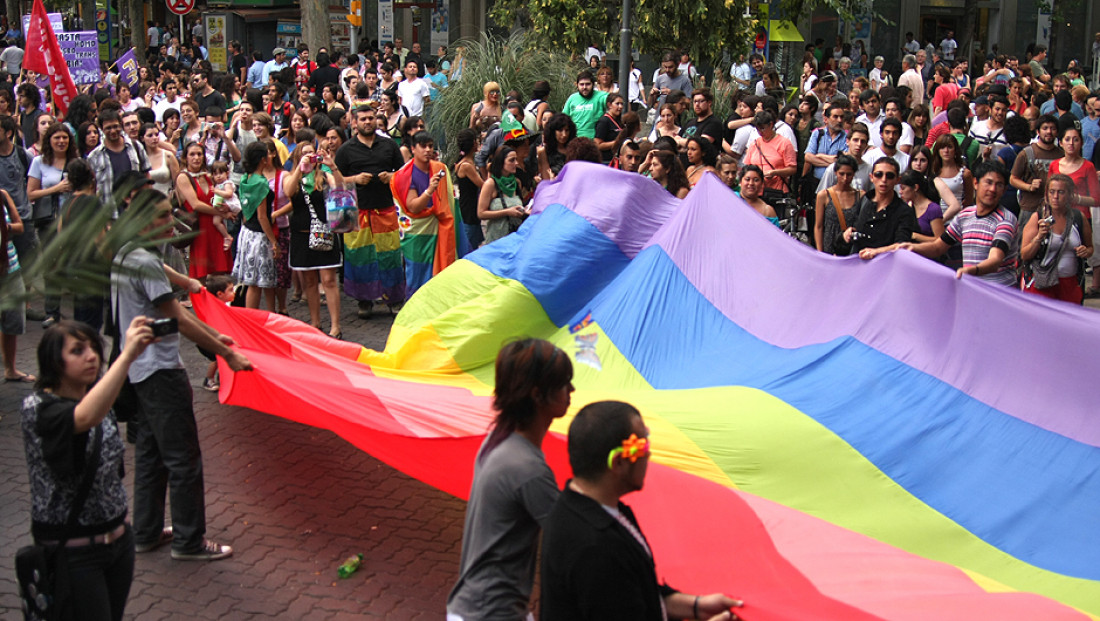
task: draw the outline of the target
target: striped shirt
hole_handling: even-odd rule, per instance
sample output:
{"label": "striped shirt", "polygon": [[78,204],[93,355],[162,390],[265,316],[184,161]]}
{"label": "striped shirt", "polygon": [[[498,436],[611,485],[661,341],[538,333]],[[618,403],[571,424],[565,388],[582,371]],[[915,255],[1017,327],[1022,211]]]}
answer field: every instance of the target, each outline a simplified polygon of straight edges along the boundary
{"label": "striped shirt", "polygon": [[1005,258],[996,271],[978,276],[991,282],[1012,286],[1016,284],[1016,266],[1018,249],[1015,242],[1016,218],[1012,213],[999,206],[992,212],[983,216],[977,215],[977,206],[971,206],[963,209],[948,225],[941,239],[950,245],[962,242],[963,266],[976,265],[987,259],[990,251],[995,245],[1005,252]]}

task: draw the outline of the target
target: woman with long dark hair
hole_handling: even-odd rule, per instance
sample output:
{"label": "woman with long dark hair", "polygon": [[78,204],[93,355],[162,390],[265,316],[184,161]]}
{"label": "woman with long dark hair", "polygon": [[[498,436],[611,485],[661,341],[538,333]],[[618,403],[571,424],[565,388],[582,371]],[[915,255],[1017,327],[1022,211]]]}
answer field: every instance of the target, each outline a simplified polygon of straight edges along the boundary
{"label": "woman with long dark hair", "polygon": [[274,167],[271,162],[272,154],[266,141],[257,141],[247,146],[242,159],[245,175],[239,188],[242,210],[242,226],[237,244],[237,253],[232,273],[238,284],[248,285],[245,303],[247,308],[259,308],[261,292],[265,298],[268,311],[275,312],[275,288],[277,283],[276,260],[280,258],[277,231],[272,220],[272,206],[275,196],[264,173]]}
{"label": "woman with long dark hair", "polygon": [[601,161],[606,164],[611,162],[615,153],[613,149],[616,139],[623,128],[622,119],[624,104],[624,98],[618,92],[607,96],[605,113],[596,123],[594,133],[594,141],[601,154]]}
{"label": "woman with long dark hair", "polygon": [[85,157],[99,145],[101,138],[100,131],[94,122],[86,121],[80,125],[76,132],[77,140],[77,148],[81,156]]}
{"label": "woman with long dark hair", "polygon": [[701,179],[705,171],[718,175],[715,166],[717,159],[717,149],[709,139],[704,136],[693,136],[686,141],[686,156],[688,163],[685,173],[691,187],[695,186]]}
{"label": "woman with long dark hair", "polygon": [[478,199],[484,181],[474,159],[481,144],[476,130],[467,128],[459,131],[456,140],[460,158],[453,169],[459,194],[458,198],[460,211],[463,223],[463,229],[472,249],[476,250],[484,242],[484,234],[478,214]]}
{"label": "woman with long dark hair", "polygon": [[64,122],[70,132],[75,133],[82,124],[89,122],[94,122],[97,109],[95,101],[88,95],[78,95],[70,102],[69,107],[66,113]]}
{"label": "woman with long dark hair", "polygon": [[686,197],[691,187],[680,161],[675,154],[669,151],[654,149],[647,156],[649,173],[652,179],[658,183],[674,196],[682,199]]}
{"label": "woman with long dark hair", "polygon": [[[57,571],[67,574],[74,604],[79,607],[75,618],[122,620],[133,577],[136,546],[127,520],[128,500],[123,480],[124,444],[111,408],[125,380],[130,366],[154,339],[148,319],[139,315],[129,324],[119,358],[101,375],[104,360],[101,336],[89,325],[71,320],[62,320],[44,332],[37,350],[39,373],[35,391],[22,402],[21,421],[31,486],[31,532],[37,544],[65,546],[62,554],[57,555]],[[80,487],[88,488],[74,527],[68,525]],[[85,470],[95,473],[86,478]]]}
{"label": "woman with long dark hair", "polygon": [[559,493],[554,476],[545,461],[541,446],[552,421],[565,415],[570,405],[573,371],[568,355],[546,340],[527,339],[506,344],[496,358],[493,409],[497,412],[492,428],[480,449],[474,465],[474,476],[465,519],[459,577],[447,600],[448,619],[522,619],[526,617],[534,579],[536,554],[541,522],[547,517]]}
{"label": "woman with long dark hair", "polygon": [[857,218],[859,205],[859,192],[851,185],[859,168],[859,162],[850,154],[839,154],[833,166],[836,180],[835,184],[818,192],[816,196],[814,233],[816,250],[829,254],[838,254],[837,239]]}
{"label": "woman with long dark hair", "polygon": [[538,146],[537,153],[539,175],[542,180],[550,180],[554,179],[566,162],[565,149],[569,142],[576,138],[576,127],[571,117],[562,113],[556,113],[545,124],[543,134],[543,144]]}
{"label": "woman with long dark hair", "polygon": [[193,278],[200,279],[210,274],[221,274],[228,273],[233,265],[227,251],[223,246],[223,238],[214,225],[214,215],[229,218],[234,217],[224,205],[219,207],[213,206],[213,181],[208,171],[205,146],[197,142],[189,142],[184,149],[184,169],[178,173],[175,183],[175,189],[180,204],[197,216],[198,234],[191,243],[189,274]]}
{"label": "woman with long dark hair", "polygon": [[491,243],[517,230],[526,214],[523,203],[524,188],[516,175],[518,160],[516,152],[509,147],[503,146],[496,151],[490,166],[490,177],[482,186],[478,201],[477,214],[480,219],[486,221],[485,244]]}
{"label": "woman with long dark hair", "polygon": [[[332,248],[325,250],[310,248],[311,224],[315,221],[327,223],[324,189],[342,185],[343,178],[328,151],[317,152],[311,142],[299,143],[291,159],[293,165],[290,173],[282,177],[283,193],[291,198],[290,203],[275,213],[276,218],[284,212],[290,212],[290,239],[289,262],[291,269],[300,275],[310,314],[310,323],[314,328],[321,329],[319,283],[324,287],[330,319],[329,335],[337,339],[343,338],[340,323],[340,295],[337,271],[343,267],[342,235],[334,235]],[[315,153],[321,158],[318,162]]]}

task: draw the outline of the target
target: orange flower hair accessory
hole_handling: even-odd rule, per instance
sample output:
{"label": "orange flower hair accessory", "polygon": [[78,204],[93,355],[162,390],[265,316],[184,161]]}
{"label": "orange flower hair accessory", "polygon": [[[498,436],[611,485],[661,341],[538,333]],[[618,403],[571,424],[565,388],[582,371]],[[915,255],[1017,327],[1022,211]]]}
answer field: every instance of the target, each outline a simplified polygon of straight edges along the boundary
{"label": "orange flower hair accessory", "polygon": [[616,447],[609,452],[608,459],[608,467],[612,469],[614,458],[621,454],[624,458],[634,463],[641,457],[649,455],[649,442],[648,438],[638,438],[636,434],[631,434],[631,436],[623,441],[621,447]]}

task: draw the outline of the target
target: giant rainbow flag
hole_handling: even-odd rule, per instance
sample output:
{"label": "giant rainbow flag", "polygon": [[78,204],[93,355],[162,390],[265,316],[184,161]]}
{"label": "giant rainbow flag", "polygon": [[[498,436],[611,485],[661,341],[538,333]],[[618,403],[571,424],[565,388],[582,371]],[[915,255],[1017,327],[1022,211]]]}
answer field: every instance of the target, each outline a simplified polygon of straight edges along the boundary
{"label": "giant rainbow flag", "polygon": [[[645,178],[585,163],[571,163],[555,182],[540,186],[531,217],[518,232],[468,256],[428,282],[398,315],[383,353],[331,339],[283,316],[222,307],[206,295],[195,302],[203,317],[238,340],[257,370],[233,375],[224,366],[220,399],[333,431],[398,469],[461,498],[469,493],[474,455],[491,421],[492,363],[501,344],[520,335],[547,338],[572,356],[575,371],[573,411],[593,400],[615,398],[636,404],[650,428],[654,455],[644,490],[628,497],[653,545],[661,576],[685,592],[725,592],[747,601],[742,616],[748,620],[785,619],[1100,619],[1100,420],[1091,389],[1100,372],[1100,324],[1095,313],[963,278],[917,255],[901,251],[869,262],[824,256],[789,239],[709,176],[682,202]],[[569,475],[564,441],[569,417],[555,424],[543,448],[561,481]]]}

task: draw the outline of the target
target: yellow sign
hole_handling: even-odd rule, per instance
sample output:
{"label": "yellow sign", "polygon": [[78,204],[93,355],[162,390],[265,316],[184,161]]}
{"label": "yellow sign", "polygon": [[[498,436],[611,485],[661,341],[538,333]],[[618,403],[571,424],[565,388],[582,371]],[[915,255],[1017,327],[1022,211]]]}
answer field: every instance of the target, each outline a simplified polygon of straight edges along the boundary
{"label": "yellow sign", "polygon": [[227,45],[225,23],[225,19],[224,15],[207,15],[206,20],[207,45],[209,60],[214,71],[223,72],[227,70]]}
{"label": "yellow sign", "polygon": [[348,22],[352,25],[358,27],[361,25],[362,18],[361,11],[361,0],[351,0],[349,11],[347,18]]}

